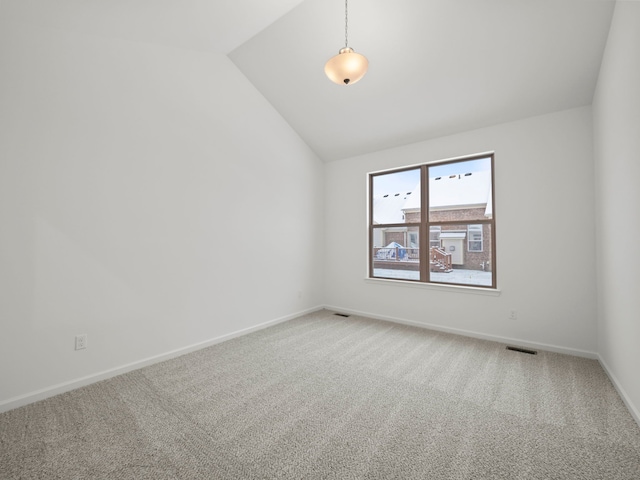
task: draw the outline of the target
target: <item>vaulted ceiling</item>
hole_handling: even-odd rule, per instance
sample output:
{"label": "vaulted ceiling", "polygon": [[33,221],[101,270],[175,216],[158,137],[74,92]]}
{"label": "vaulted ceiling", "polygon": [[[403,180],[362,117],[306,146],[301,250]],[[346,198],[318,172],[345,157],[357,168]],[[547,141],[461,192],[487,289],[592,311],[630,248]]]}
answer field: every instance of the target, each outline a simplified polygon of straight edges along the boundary
{"label": "vaulted ceiling", "polygon": [[344,45],[344,0],[0,0],[1,13],[11,14],[13,19],[43,26],[178,47],[228,54],[233,62],[323,160],[331,161],[418,141],[591,103],[615,2],[608,0],[353,0],[349,1],[349,46],[368,57],[371,67],[362,81],[346,87],[333,84],[324,76],[323,64]]}
{"label": "vaulted ceiling", "polygon": [[559,110],[591,104],[613,10],[613,2],[570,0],[350,0],[349,5],[349,45],[369,58],[370,67],[366,76],[355,85],[341,86],[328,82],[323,73],[323,64],[344,45],[344,3],[339,0],[307,0],[232,52],[229,56],[322,159],[328,161]]}

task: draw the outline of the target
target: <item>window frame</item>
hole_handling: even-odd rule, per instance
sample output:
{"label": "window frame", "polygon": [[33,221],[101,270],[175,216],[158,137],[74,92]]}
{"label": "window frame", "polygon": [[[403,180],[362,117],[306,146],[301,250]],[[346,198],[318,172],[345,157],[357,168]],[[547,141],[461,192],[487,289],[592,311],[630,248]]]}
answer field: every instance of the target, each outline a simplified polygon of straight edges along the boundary
{"label": "window frame", "polygon": [[[497,290],[497,275],[495,179],[495,152],[487,152],[467,156],[429,162],[381,171],[377,171],[368,173],[368,203],[369,207],[368,216],[368,279],[395,282],[402,281],[426,285],[478,288],[488,290]],[[437,221],[430,218],[429,191],[429,169],[433,167],[476,160],[489,159],[491,167],[491,184],[490,189],[491,217],[482,219]],[[467,249],[470,253],[485,253],[485,242],[489,242],[490,247],[491,277],[491,285],[484,285],[438,281],[430,278],[430,235],[431,227],[438,227],[455,226],[466,225],[467,238],[465,242]],[[420,197],[421,213],[419,222],[386,224],[374,224],[374,179],[379,176],[397,173],[420,168]],[[419,267],[420,271],[419,280],[374,276],[374,256],[373,252],[374,230],[378,228],[391,228],[394,227],[417,228],[418,232],[420,258]],[[470,225],[479,225],[481,236],[481,251],[469,250],[470,235],[469,230]],[[485,224],[489,226],[489,239],[485,238],[484,229]]]}

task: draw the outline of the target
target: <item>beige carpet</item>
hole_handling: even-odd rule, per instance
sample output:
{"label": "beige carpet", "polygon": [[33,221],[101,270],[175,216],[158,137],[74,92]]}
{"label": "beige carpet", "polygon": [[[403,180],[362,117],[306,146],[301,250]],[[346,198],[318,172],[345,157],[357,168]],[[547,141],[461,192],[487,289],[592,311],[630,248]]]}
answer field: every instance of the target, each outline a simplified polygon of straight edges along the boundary
{"label": "beige carpet", "polygon": [[356,317],[342,318],[323,311],[0,415],[0,478],[5,479],[498,479],[640,479],[640,431],[596,361],[542,352],[537,357],[505,350],[504,345]]}

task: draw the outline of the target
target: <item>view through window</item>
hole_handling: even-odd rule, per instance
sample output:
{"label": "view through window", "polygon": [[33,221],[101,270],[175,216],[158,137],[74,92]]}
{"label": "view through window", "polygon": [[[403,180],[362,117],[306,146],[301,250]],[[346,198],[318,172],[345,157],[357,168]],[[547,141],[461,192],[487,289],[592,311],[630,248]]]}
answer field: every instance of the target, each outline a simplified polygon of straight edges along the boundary
{"label": "view through window", "polygon": [[493,154],[486,154],[475,157],[432,163],[370,174],[370,208],[369,231],[370,255],[369,276],[373,278],[398,279],[420,282],[496,288]]}

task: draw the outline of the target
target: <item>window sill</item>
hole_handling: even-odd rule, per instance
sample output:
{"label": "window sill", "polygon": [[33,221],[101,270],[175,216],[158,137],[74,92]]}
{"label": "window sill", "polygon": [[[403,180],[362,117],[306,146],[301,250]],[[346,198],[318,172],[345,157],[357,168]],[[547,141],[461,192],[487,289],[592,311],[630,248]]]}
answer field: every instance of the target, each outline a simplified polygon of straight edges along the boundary
{"label": "window sill", "polygon": [[363,280],[367,283],[382,285],[388,285],[404,287],[408,287],[452,293],[460,293],[491,296],[497,297],[501,295],[501,289],[484,288],[469,286],[428,283],[416,282],[404,280],[372,278],[367,277]]}

